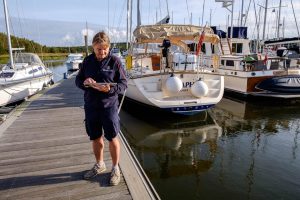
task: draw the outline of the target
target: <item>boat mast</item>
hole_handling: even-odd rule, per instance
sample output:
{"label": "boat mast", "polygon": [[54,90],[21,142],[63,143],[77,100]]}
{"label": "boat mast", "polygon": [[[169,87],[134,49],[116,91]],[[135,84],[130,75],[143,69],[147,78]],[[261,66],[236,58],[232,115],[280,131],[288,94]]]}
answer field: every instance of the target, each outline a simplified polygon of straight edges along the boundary
{"label": "boat mast", "polygon": [[244,26],[243,25],[243,21],[244,13],[243,15],[244,7],[244,0],[242,0],[241,11],[241,15],[240,13],[241,16],[240,27]]}
{"label": "boat mast", "polygon": [[203,24],[204,17],[204,13],[205,9],[204,10],[205,6],[205,0],[203,2],[202,16],[202,21],[201,26],[205,26]]}
{"label": "boat mast", "polygon": [[278,40],[280,36],[279,32],[280,34],[280,27],[281,23],[280,25],[281,17],[281,8],[282,0],[280,0],[279,5],[279,13],[278,18],[277,33],[277,38]]}
{"label": "boat mast", "polygon": [[89,54],[88,47],[88,25],[86,20],[86,34],[84,36],[85,44],[85,48],[86,56],[90,55]]}
{"label": "boat mast", "polygon": [[130,36],[129,37],[130,33],[129,35],[130,20],[131,12],[130,13],[131,6],[131,2],[132,4],[131,0],[127,0],[127,26],[126,41],[126,49],[128,49],[130,38],[129,40]]}
{"label": "boat mast", "polygon": [[264,18],[263,33],[263,37],[262,39],[264,42],[265,38],[265,34],[266,22],[267,14],[268,4],[268,0],[266,0],[265,3],[265,8],[264,6],[265,9]]}
{"label": "boat mast", "polygon": [[140,7],[140,2],[141,1],[137,0],[137,26],[140,26],[141,24],[141,20]]}
{"label": "boat mast", "polygon": [[10,63],[11,67],[14,68],[14,64],[12,50],[11,41],[10,32],[9,25],[8,16],[8,12],[7,7],[6,0],[3,0],[4,10],[5,17],[6,27],[7,33],[8,45],[9,49]]}

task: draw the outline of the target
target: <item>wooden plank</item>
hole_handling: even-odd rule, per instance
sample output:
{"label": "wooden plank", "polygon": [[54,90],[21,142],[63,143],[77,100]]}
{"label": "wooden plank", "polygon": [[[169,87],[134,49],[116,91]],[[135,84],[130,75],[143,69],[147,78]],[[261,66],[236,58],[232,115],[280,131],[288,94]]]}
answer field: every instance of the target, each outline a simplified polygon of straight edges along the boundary
{"label": "wooden plank", "polygon": [[70,79],[59,84],[55,87],[47,91],[44,95],[40,94],[34,97],[24,104],[19,107],[1,127],[0,136],[0,199],[112,199],[133,199],[122,174],[120,184],[113,187],[109,186],[110,170],[112,164],[107,142],[106,141],[104,155],[107,168],[106,172],[96,177],[90,181],[83,180],[83,174],[92,167],[95,161],[90,142],[86,134],[83,121],[84,117],[83,102],[82,92],[74,86],[74,79]]}

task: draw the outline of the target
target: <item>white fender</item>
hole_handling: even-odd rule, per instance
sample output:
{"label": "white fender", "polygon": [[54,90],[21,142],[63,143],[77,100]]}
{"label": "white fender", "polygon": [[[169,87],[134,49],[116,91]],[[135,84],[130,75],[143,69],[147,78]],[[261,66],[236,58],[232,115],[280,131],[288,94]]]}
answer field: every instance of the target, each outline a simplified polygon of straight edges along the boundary
{"label": "white fender", "polygon": [[175,76],[170,76],[172,77],[168,77],[165,83],[165,89],[167,94],[169,95],[173,95],[177,93],[182,89],[183,85],[183,84],[180,78],[179,78]]}
{"label": "white fender", "polygon": [[193,84],[191,88],[191,92],[194,96],[198,97],[202,97],[207,95],[208,94],[208,90],[209,90],[207,85],[204,81],[200,80],[198,81],[197,81]]}

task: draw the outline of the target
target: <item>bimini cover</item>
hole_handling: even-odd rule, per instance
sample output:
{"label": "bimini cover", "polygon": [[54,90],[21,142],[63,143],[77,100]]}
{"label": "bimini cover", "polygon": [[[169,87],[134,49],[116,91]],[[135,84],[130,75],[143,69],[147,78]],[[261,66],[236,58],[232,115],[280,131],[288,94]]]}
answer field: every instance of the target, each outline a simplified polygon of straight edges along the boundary
{"label": "bimini cover", "polygon": [[210,27],[204,27],[189,25],[180,25],[164,24],[161,25],[146,25],[140,26],[135,29],[133,33],[138,43],[162,43],[164,39],[170,39],[171,43],[183,47],[186,51],[188,48],[184,41],[189,41],[194,40],[192,41],[198,42],[203,29],[205,33],[204,42],[208,42],[214,44],[219,43],[219,38],[213,31]]}
{"label": "bimini cover", "polygon": [[272,91],[272,92],[289,93],[300,93],[300,76],[298,75],[289,75],[285,76],[275,77],[264,80],[257,85],[256,84],[256,88],[263,90]]}

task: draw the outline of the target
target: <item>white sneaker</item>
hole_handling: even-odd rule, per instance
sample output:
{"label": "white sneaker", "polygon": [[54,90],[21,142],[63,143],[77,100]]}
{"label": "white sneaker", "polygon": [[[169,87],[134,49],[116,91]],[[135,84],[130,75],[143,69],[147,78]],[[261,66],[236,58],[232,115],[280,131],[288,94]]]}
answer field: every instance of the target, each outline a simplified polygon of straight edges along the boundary
{"label": "white sneaker", "polygon": [[93,168],[88,171],[84,174],[84,179],[88,179],[87,180],[92,178],[105,171],[106,169],[106,167],[104,163],[100,166],[96,163],[93,167]]}
{"label": "white sneaker", "polygon": [[110,185],[115,186],[119,184],[121,175],[120,173],[120,169],[118,168],[114,168],[111,173]]}

